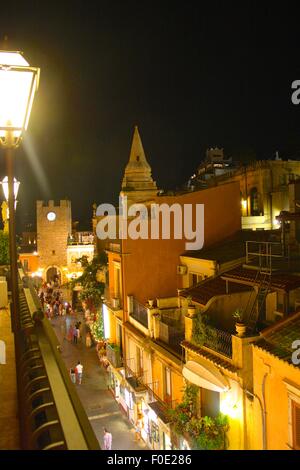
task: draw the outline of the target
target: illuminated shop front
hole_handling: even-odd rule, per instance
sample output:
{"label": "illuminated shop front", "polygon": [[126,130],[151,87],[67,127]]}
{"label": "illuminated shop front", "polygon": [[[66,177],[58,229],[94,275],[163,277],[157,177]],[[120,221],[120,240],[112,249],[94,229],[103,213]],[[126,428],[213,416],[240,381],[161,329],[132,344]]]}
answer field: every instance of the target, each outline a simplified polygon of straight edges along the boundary
{"label": "illuminated shop front", "polygon": [[172,450],[171,433],[169,425],[169,420],[168,416],[167,409],[163,403],[159,401],[156,401],[148,404],[149,408],[148,417],[148,425],[149,447],[155,450]]}
{"label": "illuminated shop front", "polygon": [[124,369],[118,369],[114,368],[110,363],[110,365],[107,370],[108,374],[108,386],[110,390],[111,390],[113,394],[115,399],[119,402],[121,393],[121,385],[124,381],[125,380],[124,373]]}

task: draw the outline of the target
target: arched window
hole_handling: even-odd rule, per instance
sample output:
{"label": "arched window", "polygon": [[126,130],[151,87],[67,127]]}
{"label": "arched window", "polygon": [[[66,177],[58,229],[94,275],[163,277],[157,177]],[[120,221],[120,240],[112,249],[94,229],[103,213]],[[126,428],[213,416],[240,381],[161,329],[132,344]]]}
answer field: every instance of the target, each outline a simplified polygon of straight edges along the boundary
{"label": "arched window", "polygon": [[256,187],[255,187],[251,189],[250,194],[250,208],[251,216],[258,216],[260,215],[259,204],[259,195],[258,191]]}

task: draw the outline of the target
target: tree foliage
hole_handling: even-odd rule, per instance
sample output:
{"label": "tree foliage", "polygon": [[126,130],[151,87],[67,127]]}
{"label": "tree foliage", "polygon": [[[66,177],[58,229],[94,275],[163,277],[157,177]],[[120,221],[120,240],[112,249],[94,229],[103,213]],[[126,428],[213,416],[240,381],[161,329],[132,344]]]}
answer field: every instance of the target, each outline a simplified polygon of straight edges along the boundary
{"label": "tree foliage", "polygon": [[98,270],[106,267],[107,263],[107,257],[104,252],[97,255],[99,256],[94,257],[92,261],[88,263],[87,257],[82,257],[76,261],[81,262],[81,264],[84,269],[83,273],[80,277],[75,280],[71,281],[71,288],[74,288],[76,284],[81,283],[82,289],[79,295],[80,300],[86,302],[87,306],[90,310],[95,312],[101,304],[101,297],[104,293],[105,285],[104,283],[97,280],[97,274]]}
{"label": "tree foliage", "polygon": [[10,261],[9,252],[9,235],[2,230],[0,230],[0,265],[8,265]]}
{"label": "tree foliage", "polygon": [[103,317],[101,312],[98,312],[97,317],[95,322],[93,322],[90,328],[91,330],[91,332],[96,342],[97,341],[98,342],[105,339],[104,336],[104,330]]}
{"label": "tree foliage", "polygon": [[191,438],[192,444],[195,449],[208,450],[226,449],[227,445],[227,439],[226,434],[229,429],[229,424],[228,417],[220,412],[215,418],[207,416],[199,417],[196,416],[196,399],[199,391],[198,387],[192,384],[188,384],[185,388],[182,402],[177,405],[175,409],[169,411],[169,415],[170,421],[173,425],[176,433],[180,435],[188,434]]}

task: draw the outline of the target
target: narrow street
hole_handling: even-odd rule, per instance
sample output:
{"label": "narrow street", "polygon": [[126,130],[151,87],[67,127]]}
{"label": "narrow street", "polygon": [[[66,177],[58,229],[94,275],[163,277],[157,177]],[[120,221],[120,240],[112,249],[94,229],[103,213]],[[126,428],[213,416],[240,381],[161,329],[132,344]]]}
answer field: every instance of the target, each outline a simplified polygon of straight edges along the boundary
{"label": "narrow street", "polygon": [[[82,385],[75,384],[79,396],[88,416],[92,426],[102,448],[103,448],[103,428],[106,427],[112,434],[112,450],[138,450],[145,449],[146,445],[143,441],[137,442],[134,439],[134,429],[128,421],[126,415],[122,411],[110,392],[107,388],[107,372],[101,367],[94,345],[90,348],[86,348],[85,344],[84,329],[84,320],[82,314],[77,314],[77,317],[71,316],[56,317],[50,320],[59,341],[62,347],[62,356],[68,370],[75,367],[79,360],[83,366]],[[83,337],[79,340],[78,344],[73,344],[64,338],[65,331],[68,330],[70,323],[74,323],[76,320],[81,321],[83,326]]]}

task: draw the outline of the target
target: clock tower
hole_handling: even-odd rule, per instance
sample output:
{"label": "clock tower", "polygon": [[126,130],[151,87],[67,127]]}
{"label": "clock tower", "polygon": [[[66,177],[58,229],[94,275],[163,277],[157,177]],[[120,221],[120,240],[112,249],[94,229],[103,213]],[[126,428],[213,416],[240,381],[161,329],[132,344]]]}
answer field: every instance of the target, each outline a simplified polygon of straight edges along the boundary
{"label": "clock tower", "polygon": [[71,203],[69,200],[61,200],[57,206],[52,199],[48,203],[41,201],[37,201],[37,247],[39,258],[39,267],[43,273],[43,279],[50,282],[56,278],[63,282],[64,269],[67,265],[67,248],[68,238],[72,232],[72,226]]}

